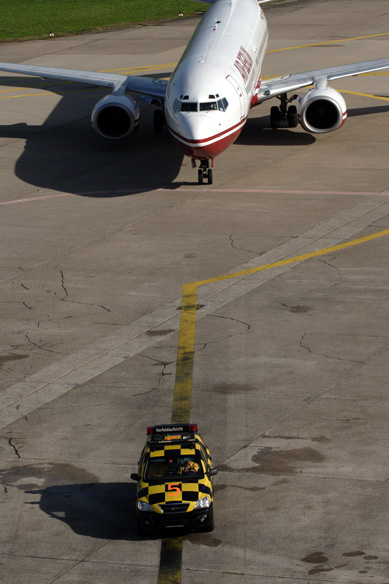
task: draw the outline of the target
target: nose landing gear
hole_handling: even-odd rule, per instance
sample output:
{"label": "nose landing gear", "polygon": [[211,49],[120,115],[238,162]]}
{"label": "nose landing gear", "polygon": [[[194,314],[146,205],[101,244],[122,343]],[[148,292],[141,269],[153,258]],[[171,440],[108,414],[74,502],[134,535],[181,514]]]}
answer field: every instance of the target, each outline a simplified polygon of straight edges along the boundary
{"label": "nose landing gear", "polygon": [[213,173],[211,168],[205,169],[199,168],[198,171],[198,183],[203,185],[204,179],[208,179],[208,184],[212,184],[213,182]]}
{"label": "nose landing gear", "polygon": [[[201,160],[200,166],[198,170],[198,184],[202,185],[204,183],[204,179],[207,179],[208,184],[212,184],[213,182],[213,171],[211,167],[210,169],[209,162],[211,162],[207,159],[208,160]],[[192,167],[195,168],[196,166],[196,161],[193,157],[192,160]],[[212,167],[213,165],[213,159],[212,161]]]}

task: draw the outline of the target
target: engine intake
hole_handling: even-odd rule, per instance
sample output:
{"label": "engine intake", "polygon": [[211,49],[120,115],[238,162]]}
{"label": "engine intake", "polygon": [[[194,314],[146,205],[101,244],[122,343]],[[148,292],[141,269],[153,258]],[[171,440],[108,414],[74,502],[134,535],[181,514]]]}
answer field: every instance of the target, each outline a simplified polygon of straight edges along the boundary
{"label": "engine intake", "polygon": [[345,101],[340,93],[333,88],[327,87],[322,89],[313,89],[306,94],[304,98],[300,99],[299,117],[302,127],[307,131],[313,133],[326,133],[337,129],[343,125],[347,116],[347,107]]}
{"label": "engine intake", "polygon": [[119,96],[109,95],[99,101],[93,109],[91,117],[92,126],[96,133],[105,138],[116,140],[128,137],[135,133],[138,127],[140,119],[140,114],[139,107],[131,97],[124,95]]}

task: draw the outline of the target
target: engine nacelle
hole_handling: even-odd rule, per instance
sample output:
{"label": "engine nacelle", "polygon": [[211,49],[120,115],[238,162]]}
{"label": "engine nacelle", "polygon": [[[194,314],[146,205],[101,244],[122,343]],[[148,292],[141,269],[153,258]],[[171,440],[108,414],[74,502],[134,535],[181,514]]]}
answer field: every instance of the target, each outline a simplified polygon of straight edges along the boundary
{"label": "engine nacelle", "polygon": [[92,112],[91,118],[92,126],[96,133],[105,138],[116,140],[125,138],[132,135],[137,130],[140,119],[140,111],[138,106],[134,100],[130,97],[125,95],[108,95],[101,99],[95,106]]}
{"label": "engine nacelle", "polygon": [[347,107],[345,101],[340,93],[331,87],[319,89],[312,89],[300,100],[299,115],[301,125],[307,131],[313,133],[323,133],[330,132],[337,129],[343,125],[347,116]]}

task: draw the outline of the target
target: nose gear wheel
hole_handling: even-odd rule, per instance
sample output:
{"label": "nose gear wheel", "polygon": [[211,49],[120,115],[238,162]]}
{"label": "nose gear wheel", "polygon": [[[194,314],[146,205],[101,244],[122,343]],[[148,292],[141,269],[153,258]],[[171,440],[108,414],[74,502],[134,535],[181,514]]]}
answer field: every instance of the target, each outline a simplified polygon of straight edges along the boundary
{"label": "nose gear wheel", "polygon": [[[200,185],[204,184],[204,179],[206,179],[209,185],[213,183],[213,172],[212,168],[210,168],[209,164],[210,160],[202,160],[200,166],[198,170],[198,184],[201,184]],[[194,159],[192,159],[192,167],[196,167],[196,163]]]}

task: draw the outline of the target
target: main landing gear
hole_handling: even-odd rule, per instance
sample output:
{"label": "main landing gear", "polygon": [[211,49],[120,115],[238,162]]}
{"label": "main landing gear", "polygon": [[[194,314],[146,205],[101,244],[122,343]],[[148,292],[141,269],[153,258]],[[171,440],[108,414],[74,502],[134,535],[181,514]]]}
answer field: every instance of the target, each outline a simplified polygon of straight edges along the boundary
{"label": "main landing gear", "polygon": [[156,109],[154,112],[154,118],[153,123],[155,132],[160,133],[164,130],[163,129],[165,122],[165,118],[164,111],[161,109]]}
{"label": "main landing gear", "polygon": [[[213,182],[213,170],[209,166],[210,161],[208,159],[206,160],[201,160],[200,166],[198,170],[198,184],[202,185],[204,183],[204,179],[207,179],[208,184],[212,184]],[[193,157],[192,160],[192,167],[196,169],[196,161]],[[212,160],[212,167],[213,165],[213,158]]]}
{"label": "main landing gear", "polygon": [[270,114],[271,128],[276,129],[282,127],[296,127],[299,122],[297,107],[292,105],[287,105],[292,101],[297,98],[297,95],[293,95],[292,97],[288,99],[286,94],[281,94],[283,95],[278,96],[281,102],[279,107],[275,106],[271,107]]}

